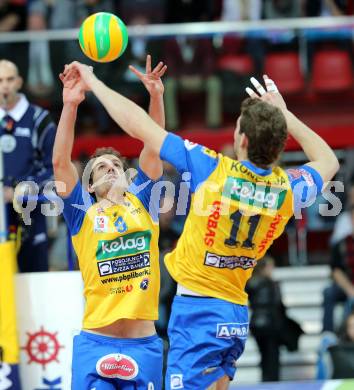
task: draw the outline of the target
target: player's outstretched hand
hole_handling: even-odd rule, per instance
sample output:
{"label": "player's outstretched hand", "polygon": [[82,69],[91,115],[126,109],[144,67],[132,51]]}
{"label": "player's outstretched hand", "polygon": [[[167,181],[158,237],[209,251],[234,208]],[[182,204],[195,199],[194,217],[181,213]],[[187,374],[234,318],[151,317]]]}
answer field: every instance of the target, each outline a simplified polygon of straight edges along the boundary
{"label": "player's outstretched hand", "polygon": [[85,98],[85,86],[78,73],[76,72],[71,72],[66,78],[62,72],[59,77],[63,84],[63,104],[73,104],[78,106]]}
{"label": "player's outstretched hand", "polygon": [[167,66],[163,62],[159,62],[153,70],[151,66],[151,56],[147,55],[146,60],[146,64],[145,75],[130,64],[129,69],[140,79],[151,96],[162,95],[164,92],[164,87],[163,83],[161,79],[167,70]]}
{"label": "player's outstretched hand", "polygon": [[251,98],[257,98],[267,102],[279,108],[283,111],[287,111],[287,106],[274,81],[270,79],[267,75],[263,76],[266,88],[266,90],[258,80],[253,77],[250,80],[257,92],[257,94],[252,88],[246,87],[246,91]]}
{"label": "player's outstretched hand", "polygon": [[69,80],[78,76],[81,80],[86,91],[88,91],[92,89],[92,84],[96,78],[96,77],[93,72],[93,67],[81,63],[77,61],[75,61],[70,64],[65,66],[64,73],[63,71],[64,78],[65,80]]}

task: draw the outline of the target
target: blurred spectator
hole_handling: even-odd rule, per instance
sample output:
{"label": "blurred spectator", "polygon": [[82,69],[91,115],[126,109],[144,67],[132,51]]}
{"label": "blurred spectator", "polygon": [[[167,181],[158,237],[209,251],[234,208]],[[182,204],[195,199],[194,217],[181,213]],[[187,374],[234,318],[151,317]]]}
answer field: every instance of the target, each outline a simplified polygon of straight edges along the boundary
{"label": "blurred spectator", "polygon": [[262,0],[223,0],[222,5],[222,10],[221,19],[224,21],[232,21],[251,20],[253,21],[261,19],[262,9]]}
{"label": "blurred spectator", "polygon": [[[332,27],[333,28],[328,28],[319,32],[316,30],[311,31],[311,30],[304,31],[304,37],[308,39],[307,47],[308,63],[312,64],[313,57],[315,52],[322,49],[327,49],[331,48],[336,49],[342,49],[348,51],[353,59],[354,57],[352,41],[352,33],[351,29],[343,27],[342,28]],[[306,15],[311,17],[318,16],[341,16],[353,13],[353,0],[306,0],[305,9]]]}
{"label": "blurred spectator", "polygon": [[[27,9],[26,0],[0,0],[0,32],[4,32],[21,31],[26,29],[26,25]],[[27,71],[27,65],[24,61],[20,61],[21,57],[23,57],[28,48],[28,42],[22,42],[18,43],[0,43],[0,58],[7,58],[15,63],[19,63],[21,72]]]}
{"label": "blurred spectator", "polygon": [[338,216],[331,239],[331,265],[333,282],[331,286],[327,287],[324,291],[324,308],[323,331],[334,331],[334,321],[333,317],[335,305],[339,302],[345,302],[345,316],[349,313],[354,303],[354,214],[354,176],[352,178],[348,195],[348,210]]}
{"label": "blurred spectator", "polygon": [[333,379],[354,378],[354,311],[351,311],[341,326],[338,337],[334,334],[330,333],[326,333],[321,341],[319,352],[319,358],[317,364],[317,379]]}
{"label": "blurred spectator", "polygon": [[256,340],[261,356],[262,381],[279,381],[279,376],[280,366],[279,351],[280,345],[285,345],[289,351],[295,351],[298,347],[298,339],[303,332],[299,325],[294,321],[287,317],[285,307],[282,302],[281,293],[278,283],[273,280],[272,275],[274,267],[274,260],[270,257],[266,256],[257,264],[252,277],[247,285],[247,291],[249,295],[249,300],[252,313],[250,323],[250,329]]}
{"label": "blurred spectator", "polygon": [[[110,82],[117,86],[117,89],[124,95],[132,99],[145,108],[147,108],[149,101],[149,97],[144,87],[136,75],[129,70],[128,65],[132,65],[138,70],[145,73],[146,58],[147,54],[151,55],[153,66],[157,65],[158,61],[162,58],[162,45],[160,40],[150,39],[142,35],[141,36],[129,38],[129,43],[124,54],[120,59],[119,63],[115,65],[114,76],[110,78]],[[162,22],[163,8],[163,1],[161,1],[161,8],[160,12],[153,16],[152,11],[153,7],[157,7],[158,0],[154,1],[149,12],[147,12],[148,5],[146,1],[129,1],[125,0],[120,3],[119,11],[124,15],[124,21],[131,26],[144,26],[156,22]],[[102,110],[108,121],[111,121],[105,110]],[[137,7],[141,4],[142,8]]]}
{"label": "blurred spectator", "polygon": [[[60,1],[38,0],[33,0],[29,3],[28,10],[28,29],[34,31],[39,31],[53,28],[70,28],[74,27],[75,19],[75,1],[65,0]],[[28,89],[34,96],[47,95],[52,92],[54,85],[54,78],[51,63],[49,42],[44,40],[42,41],[34,41],[30,42],[29,51],[29,66],[27,82]],[[65,49],[60,51],[65,55]]]}
{"label": "blurred spectator", "polygon": [[290,0],[264,0],[264,6],[263,11],[265,20],[266,19],[289,18],[294,18],[302,16],[303,13],[302,6],[303,1],[301,0],[296,1]]}
{"label": "blurred spectator", "polygon": [[167,19],[167,23],[182,23],[193,22],[210,21],[214,19],[217,7],[214,0],[205,0],[201,1],[189,0],[168,0]]}
{"label": "blurred spectator", "polygon": [[333,367],[332,372],[331,378],[333,379],[354,378],[354,311],[348,315],[345,321],[343,326],[343,330],[340,336],[340,340],[338,344],[329,347],[330,359]]}
{"label": "blurred spectator", "polygon": [[[262,71],[265,52],[265,40],[259,37],[259,34],[252,32],[247,32],[242,39],[240,38],[229,35],[223,38],[223,46],[222,50],[223,54],[229,54],[236,55],[240,47],[245,46],[245,51],[252,57],[255,67],[256,75],[260,75]],[[221,19],[223,21],[242,21],[246,20],[255,21],[262,19],[262,0],[223,0],[222,4]]]}
{"label": "blurred spectator", "polygon": [[[263,17],[266,19],[295,18],[303,16],[303,0],[294,1],[292,0],[264,0]],[[281,51],[298,50],[298,37],[296,33],[292,30],[283,31],[275,32],[269,39],[269,43],[271,43],[270,49],[273,51]]]}
{"label": "blurred spectator", "polygon": [[[68,63],[75,59],[80,60],[84,58],[76,41],[36,41],[30,43],[29,54],[29,64],[28,87],[32,94],[37,95],[48,95],[54,88],[57,76],[62,70],[65,63]],[[28,30],[39,31],[49,29],[64,29],[77,27],[90,14],[101,11],[114,12],[114,0],[33,0],[29,3]]]}
{"label": "blurred spectator", "polygon": [[123,20],[128,23],[131,24],[132,19],[143,16],[152,24],[157,23],[164,23],[166,18],[166,10],[167,0],[118,0],[116,7],[117,15]]}
{"label": "blurred spectator", "polygon": [[[7,203],[8,223],[10,230],[14,235],[21,224],[19,216],[12,207],[15,185],[23,181],[33,181],[42,189],[47,181],[51,179],[53,174],[52,165],[52,150],[55,136],[56,128],[50,117],[49,112],[29,103],[25,95],[19,94],[22,84],[22,79],[15,64],[5,60],[0,60],[0,130],[4,167],[4,186],[5,202]],[[30,216],[32,220],[30,225],[22,225],[22,243],[18,258],[19,268],[21,272],[44,271],[48,270],[48,248],[46,224],[45,216],[41,212],[41,208],[38,204]]]}
{"label": "blurred spectator", "polygon": [[206,106],[205,110],[206,120],[206,125],[211,128],[218,128],[221,124],[222,105],[221,96],[222,91],[220,79],[214,74],[215,68],[215,55],[211,39],[200,39],[181,37],[175,39],[170,39],[165,42],[165,50],[164,59],[169,68],[165,84],[166,127],[171,130],[175,130],[179,128],[180,124],[180,119],[178,105],[178,96],[179,92],[190,92],[195,93],[202,92],[206,92]]}
{"label": "blurred spectator", "polygon": [[26,5],[25,1],[21,2],[17,2],[9,0],[0,0],[0,32],[6,32],[24,30],[26,27]]}
{"label": "blurred spectator", "polygon": [[306,16],[312,17],[317,16],[341,16],[346,14],[349,9],[349,4],[351,0],[306,0],[305,5],[305,10]]}

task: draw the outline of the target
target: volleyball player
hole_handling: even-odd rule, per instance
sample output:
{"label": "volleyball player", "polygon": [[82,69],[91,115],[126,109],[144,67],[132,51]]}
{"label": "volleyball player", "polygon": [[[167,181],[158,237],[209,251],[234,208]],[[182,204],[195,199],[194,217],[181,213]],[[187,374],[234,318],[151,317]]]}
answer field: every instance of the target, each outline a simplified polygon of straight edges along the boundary
{"label": "volleyball player", "polygon": [[[60,74],[63,85],[63,107],[56,136],[53,155],[53,164],[58,194],[64,199],[64,217],[69,227],[84,283],[84,293],[86,301],[83,323],[83,329],[79,335],[74,337],[72,372],[72,390],[147,389],[162,389],[162,341],[156,334],[154,322],[158,317],[158,300],[160,280],[158,250],[158,199],[150,199],[151,188],[162,175],[162,164],[158,154],[145,144],[140,156],[137,176],[131,184],[124,171],[125,167],[124,158],[112,148],[101,148],[94,153],[88,178],[87,188],[81,183],[71,160],[71,156],[74,139],[74,130],[78,106],[86,98],[83,82],[76,78],[66,79]],[[151,59],[148,55],[146,65],[146,75],[131,67],[132,71],[137,74],[150,93],[150,115],[160,126],[164,127],[163,88],[161,78],[167,67],[160,63],[151,71]]]}
{"label": "volleyball player", "polygon": [[[169,324],[170,347],[165,385],[167,389],[179,389],[198,390],[212,387],[219,390],[228,388],[230,381],[235,375],[237,361],[243,352],[248,333],[248,318],[246,284],[258,260],[262,258],[272,243],[283,231],[290,217],[308,202],[312,201],[321,191],[324,183],[333,177],[339,166],[337,158],[326,142],[289,111],[274,82],[265,75],[264,79],[266,90],[255,78],[251,79],[257,93],[250,88],[246,91],[252,96],[243,102],[234,135],[234,144],[237,160],[231,159],[199,145],[188,142],[176,135],[167,132],[159,126],[139,107],[98,80],[87,66],[74,62],[65,70],[66,78],[76,73],[101,102],[114,120],[130,135],[143,141],[165,160],[175,166],[181,173],[190,172],[191,205],[183,232],[174,250],[165,257],[166,266],[178,285]],[[288,133],[299,143],[309,160],[305,165],[286,171],[275,164],[285,146]]]}

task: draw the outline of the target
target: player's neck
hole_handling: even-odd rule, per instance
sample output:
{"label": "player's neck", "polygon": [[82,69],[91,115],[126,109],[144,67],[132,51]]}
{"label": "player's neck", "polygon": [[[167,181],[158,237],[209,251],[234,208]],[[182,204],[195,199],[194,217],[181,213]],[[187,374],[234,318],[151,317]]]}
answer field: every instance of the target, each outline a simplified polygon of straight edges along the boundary
{"label": "player's neck", "polygon": [[248,155],[247,150],[239,150],[238,152],[237,159],[240,161],[249,161],[248,159]]}
{"label": "player's neck", "polygon": [[121,193],[108,194],[105,196],[99,198],[98,201],[101,207],[105,209],[116,205],[121,205],[125,204],[125,192]]}
{"label": "player's neck", "polygon": [[9,100],[5,98],[1,105],[2,107],[5,111],[9,111],[13,109],[16,106],[20,99],[20,95],[18,94],[17,94],[13,97],[14,98]]}

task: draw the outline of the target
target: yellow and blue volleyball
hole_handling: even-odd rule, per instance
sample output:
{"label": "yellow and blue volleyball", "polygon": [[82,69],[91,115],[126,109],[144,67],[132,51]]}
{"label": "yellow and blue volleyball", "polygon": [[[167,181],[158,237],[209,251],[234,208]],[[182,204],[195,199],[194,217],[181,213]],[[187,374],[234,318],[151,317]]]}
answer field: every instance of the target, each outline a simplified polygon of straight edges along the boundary
{"label": "yellow and blue volleyball", "polygon": [[100,12],[91,15],[85,19],[80,28],[79,37],[80,46],[85,55],[91,59],[98,62],[109,62],[115,60],[124,53],[128,43],[128,36],[127,29],[122,20],[112,13]]}

